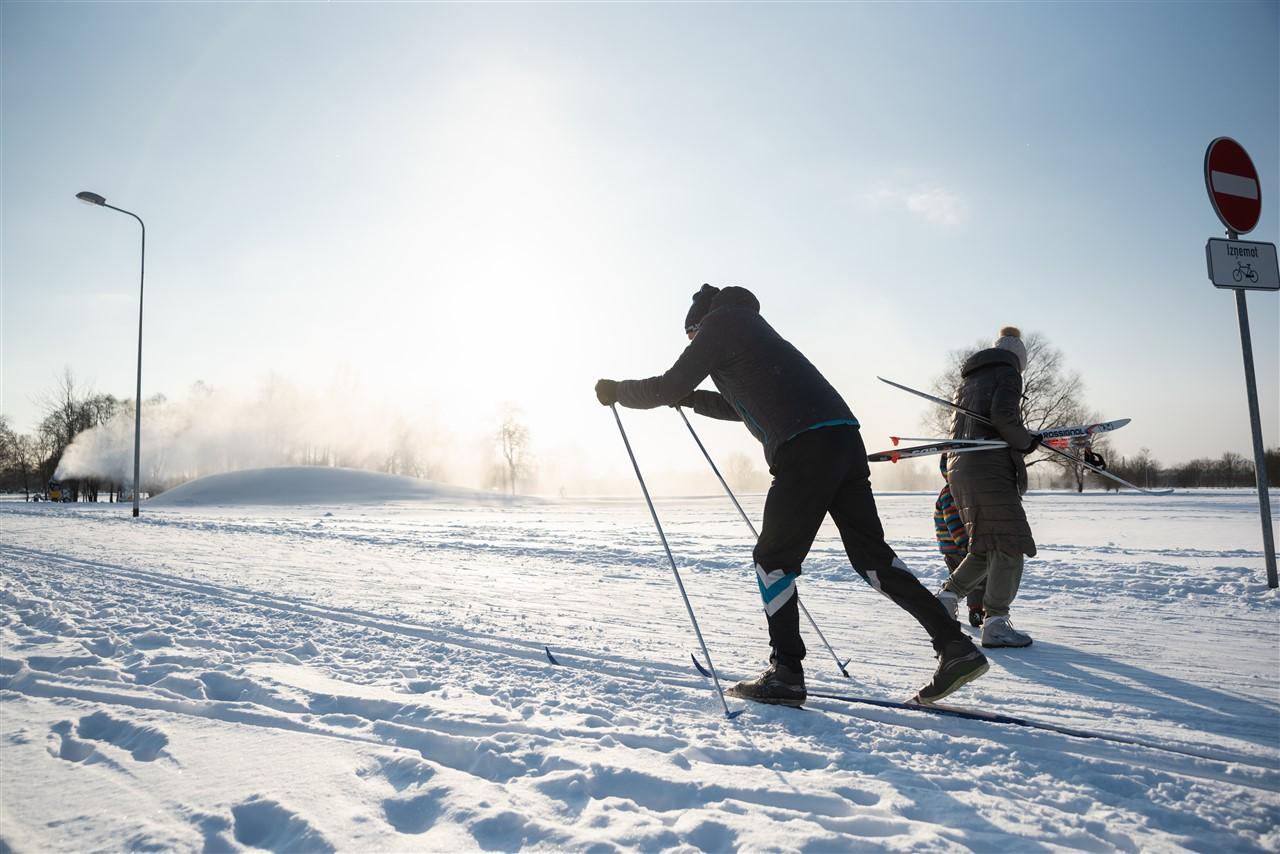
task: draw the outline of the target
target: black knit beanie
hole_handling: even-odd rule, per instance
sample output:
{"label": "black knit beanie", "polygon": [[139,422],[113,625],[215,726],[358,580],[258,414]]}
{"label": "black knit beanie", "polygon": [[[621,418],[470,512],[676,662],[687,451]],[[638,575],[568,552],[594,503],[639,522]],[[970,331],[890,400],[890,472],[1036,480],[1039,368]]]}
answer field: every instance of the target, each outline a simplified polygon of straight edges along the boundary
{"label": "black knit beanie", "polygon": [[684,323],[684,328],[687,333],[694,331],[700,324],[705,316],[710,310],[713,299],[721,290],[708,284],[703,284],[700,290],[692,296],[692,304],[686,316]]}

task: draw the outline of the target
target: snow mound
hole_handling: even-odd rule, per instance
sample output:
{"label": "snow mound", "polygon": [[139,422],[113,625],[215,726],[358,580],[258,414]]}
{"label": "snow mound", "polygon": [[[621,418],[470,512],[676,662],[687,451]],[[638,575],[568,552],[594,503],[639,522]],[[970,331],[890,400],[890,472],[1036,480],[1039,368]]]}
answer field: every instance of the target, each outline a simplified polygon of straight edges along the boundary
{"label": "snow mound", "polygon": [[429,501],[452,500],[493,502],[511,500],[505,496],[403,476],[354,469],[307,466],[293,466],[247,470],[206,476],[180,485],[149,500],[148,506],[360,504],[396,501]]}

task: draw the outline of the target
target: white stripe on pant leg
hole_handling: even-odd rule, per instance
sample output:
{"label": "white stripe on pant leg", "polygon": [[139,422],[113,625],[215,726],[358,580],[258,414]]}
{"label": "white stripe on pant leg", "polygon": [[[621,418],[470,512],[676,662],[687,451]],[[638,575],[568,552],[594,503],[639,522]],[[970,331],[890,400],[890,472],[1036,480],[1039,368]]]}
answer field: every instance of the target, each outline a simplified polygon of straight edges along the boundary
{"label": "white stripe on pant leg", "polygon": [[[877,571],[873,570],[867,572],[866,577],[867,581],[875,590],[888,598],[892,598],[882,588]],[[891,563],[891,567],[898,570],[909,573],[910,571],[900,558],[895,556]]]}
{"label": "white stripe on pant leg", "polygon": [[795,576],[782,570],[774,570],[766,572],[760,565],[756,564],[757,579],[767,616],[772,616],[795,596]]}

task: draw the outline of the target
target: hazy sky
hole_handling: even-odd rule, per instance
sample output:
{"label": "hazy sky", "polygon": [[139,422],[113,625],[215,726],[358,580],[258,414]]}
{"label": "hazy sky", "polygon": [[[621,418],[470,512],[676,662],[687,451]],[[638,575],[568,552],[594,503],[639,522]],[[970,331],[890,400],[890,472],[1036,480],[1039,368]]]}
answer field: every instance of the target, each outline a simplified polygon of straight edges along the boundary
{"label": "hazy sky", "polygon": [[[1048,336],[1086,380],[1088,402],[1107,418],[1132,417],[1114,443],[1124,453],[1146,446],[1163,462],[1251,449],[1234,297],[1206,280],[1204,241],[1223,234],[1203,190],[1202,153],[1216,135],[1239,139],[1262,172],[1264,212],[1252,239],[1276,242],[1280,210],[1280,3],[737,4],[3,3],[3,329],[0,409],[23,431],[39,421],[37,398],[67,366],[97,390],[132,397],[137,334],[138,226],[131,218],[74,201],[87,188],[148,223],[144,393],[182,397],[194,381],[250,394],[268,374],[318,388],[341,382],[462,433],[491,431],[504,401],[522,406],[538,452],[600,470],[628,470],[612,419],[591,394],[597,377],[638,378],[665,371],[686,344],[680,327],[690,296],[702,282],[752,288],[771,324],[806,353],[846,397],[875,448],[891,433],[915,433],[926,405],[876,382],[876,373],[926,387],[949,353],[1012,323]],[[1280,445],[1280,308],[1275,293],[1248,295],[1267,445]],[[624,414],[644,464],[676,468],[701,465],[678,417],[664,410]],[[737,425],[707,425],[705,439],[720,454],[758,447]]]}

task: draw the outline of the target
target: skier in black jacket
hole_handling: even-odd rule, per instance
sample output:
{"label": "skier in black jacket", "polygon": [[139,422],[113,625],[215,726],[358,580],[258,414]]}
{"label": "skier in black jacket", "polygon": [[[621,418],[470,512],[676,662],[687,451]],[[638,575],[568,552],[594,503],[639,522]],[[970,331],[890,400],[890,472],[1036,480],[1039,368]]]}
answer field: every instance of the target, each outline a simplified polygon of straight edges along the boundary
{"label": "skier in black jacket", "polygon": [[[741,421],[762,444],[774,480],[767,495],[762,530],[753,556],[770,632],[770,667],[756,678],[736,684],[730,693],[762,702],[799,705],[806,699],[802,662],[806,652],[799,630],[799,612],[795,581],[824,517],[829,513],[838,528],[852,566],[870,584],[916,618],[929,634],[940,661],[931,682],[919,690],[917,700],[927,703],[941,699],[987,670],[988,662],[934,596],[911,573],[886,542],[869,483],[869,469],[858,423],[843,399],[809,361],[760,316],[757,298],[744,288],[703,286],[695,295],[684,326],[691,342],[672,368],[660,376],[619,382],[602,378],[595,386],[599,402],[643,409],[679,404],[707,417]],[[694,389],[709,375],[719,392]]]}

